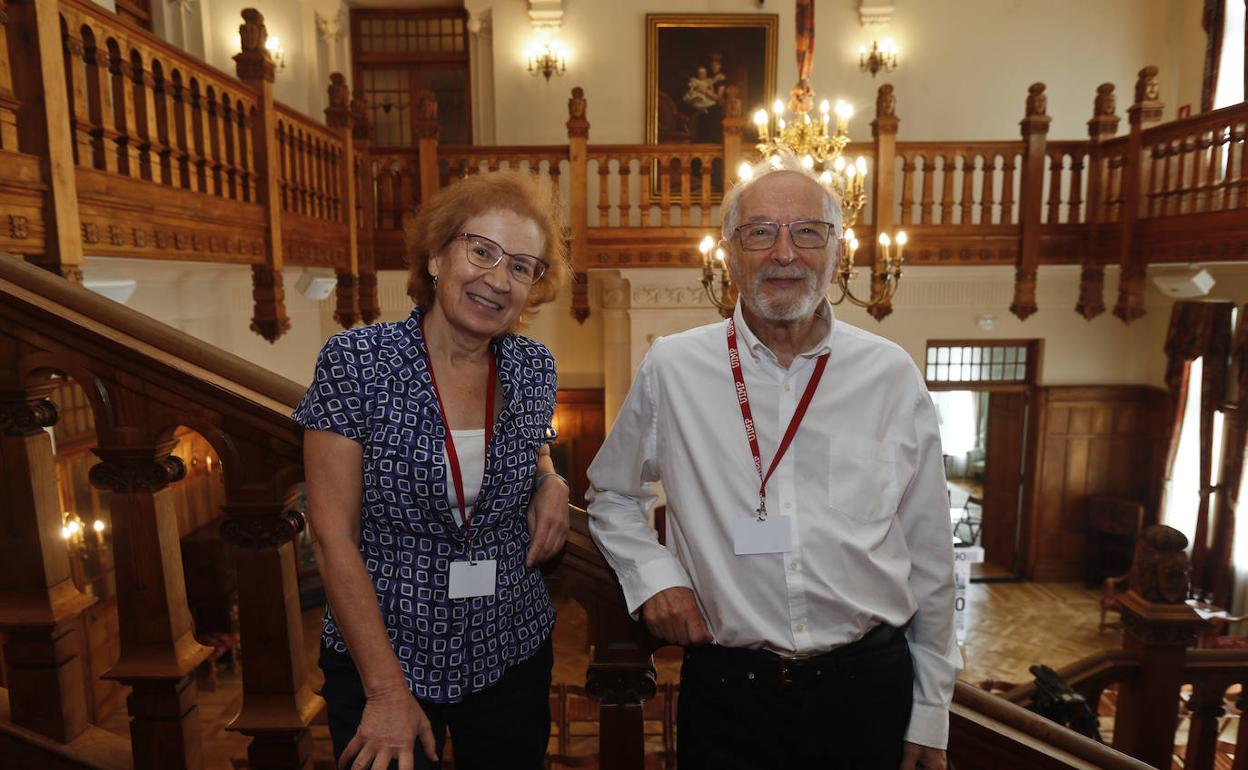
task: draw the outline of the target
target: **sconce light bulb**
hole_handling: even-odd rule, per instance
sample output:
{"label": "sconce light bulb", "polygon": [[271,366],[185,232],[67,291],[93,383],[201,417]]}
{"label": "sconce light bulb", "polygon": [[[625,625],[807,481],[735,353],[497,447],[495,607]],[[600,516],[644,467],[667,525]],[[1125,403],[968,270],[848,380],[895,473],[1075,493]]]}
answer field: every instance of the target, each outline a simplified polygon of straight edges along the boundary
{"label": "sconce light bulb", "polygon": [[846,163],[845,159],[841,156],[837,156],[833,162],[833,170],[837,173],[841,173],[845,169]]}
{"label": "sconce light bulb", "polygon": [[716,260],[720,262],[721,268],[724,264],[726,259],[726,255],[723,248],[716,248],[714,256]]}
{"label": "sconce light bulb", "polygon": [[802,168],[808,171],[813,170],[814,166],[814,160],[812,156],[808,155],[803,155],[801,159],[801,164]]}
{"label": "sconce light bulb", "polygon": [[887,233],[880,233],[878,240],[879,243],[886,248],[891,245],[891,239]]}
{"label": "sconce light bulb", "polygon": [[865,57],[867,53],[867,49],[864,45],[860,45],[858,49],[858,54],[859,52],[860,57]]}
{"label": "sconce light bulb", "polygon": [[887,54],[896,54],[900,51],[894,40],[890,38],[886,38],[884,42],[884,49]]}
{"label": "sconce light bulb", "polygon": [[865,157],[859,155],[855,161],[855,165],[860,176],[865,176],[867,172],[867,165]]}
{"label": "sconce light bulb", "polygon": [[96,533],[103,532],[105,528],[105,524],[102,520],[96,519],[93,523],[93,528]]}
{"label": "sconce light bulb", "polygon": [[739,166],[737,172],[739,180],[748,181],[753,177],[753,168],[751,164],[743,161]]}
{"label": "sconce light bulb", "polygon": [[779,155],[773,155],[770,159],[770,164],[773,169],[778,170],[783,167],[783,162]]}
{"label": "sconce light bulb", "polygon": [[67,527],[71,534],[75,534],[81,530],[81,523],[76,519],[72,519],[68,522]]}
{"label": "sconce light bulb", "polygon": [[759,109],[753,114],[753,121],[756,126],[762,126],[766,124],[769,119],[765,110]]}
{"label": "sconce light bulb", "polygon": [[852,180],[856,174],[856,167],[851,164],[845,167],[844,173],[848,180]]}
{"label": "sconce light bulb", "polygon": [[820,111],[823,115],[827,115],[830,110],[830,104],[828,100],[825,99],[820,102]]}
{"label": "sconce light bulb", "polygon": [[833,181],[833,177],[831,171],[825,170],[820,174],[819,179],[822,184],[826,186],[830,186]]}
{"label": "sconce light bulb", "polygon": [[853,237],[850,241],[850,248],[851,252],[856,252],[859,247],[859,240]]}
{"label": "sconce light bulb", "polygon": [[63,539],[68,540],[72,537],[72,532],[68,526],[63,526],[61,530],[61,535]]}
{"label": "sconce light bulb", "polygon": [[900,246],[906,246],[908,239],[907,234],[903,231],[898,231],[895,238],[895,242]]}
{"label": "sconce light bulb", "polygon": [[855,234],[853,228],[847,228],[844,233],[844,239],[848,242],[856,242]]}
{"label": "sconce light bulb", "polygon": [[701,241],[699,245],[699,251],[704,255],[709,254],[714,247],[715,242],[713,237],[707,234]]}
{"label": "sconce light bulb", "polygon": [[782,118],[777,118],[777,124],[779,131],[784,131],[787,125],[786,121]]}
{"label": "sconce light bulb", "polygon": [[265,47],[269,52],[275,54],[281,49],[280,38],[276,35],[269,35],[266,40]]}
{"label": "sconce light bulb", "polygon": [[836,107],[836,112],[838,116],[847,120],[852,117],[854,111],[852,105],[842,100],[838,100]]}
{"label": "sconce light bulb", "polygon": [[781,99],[776,99],[772,106],[772,110],[774,115],[779,116],[783,113],[784,109],[784,105]]}

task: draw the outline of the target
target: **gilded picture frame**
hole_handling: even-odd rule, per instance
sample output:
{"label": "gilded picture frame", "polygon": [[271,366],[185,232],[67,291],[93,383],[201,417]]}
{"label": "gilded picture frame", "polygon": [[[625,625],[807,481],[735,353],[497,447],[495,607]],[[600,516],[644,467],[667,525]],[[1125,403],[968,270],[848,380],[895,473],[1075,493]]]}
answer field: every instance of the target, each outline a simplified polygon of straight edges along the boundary
{"label": "gilded picture frame", "polygon": [[[646,14],[645,97],[645,140],[647,144],[722,144],[723,95],[728,85],[737,85],[746,112],[769,103],[775,98],[776,80],[778,15],[773,14]],[[716,167],[713,182],[715,199],[722,194],[722,169]],[[657,169],[651,177],[653,186],[658,180]]]}
{"label": "gilded picture frame", "polygon": [[[686,117],[706,104],[708,112],[715,112],[709,105],[711,97],[721,95],[726,85],[737,85],[747,110],[768,104],[775,98],[778,16],[774,14],[647,14],[646,19],[646,43],[645,74],[646,80],[645,141],[650,144],[669,143],[695,143],[699,137],[706,143],[722,142],[722,125],[716,127],[710,120],[702,121],[706,126],[694,127],[691,119],[686,126],[666,124],[660,127],[660,109],[666,114],[671,107]],[[712,80],[711,84],[699,88],[699,81]],[[703,68],[707,76],[699,78],[699,68]]]}

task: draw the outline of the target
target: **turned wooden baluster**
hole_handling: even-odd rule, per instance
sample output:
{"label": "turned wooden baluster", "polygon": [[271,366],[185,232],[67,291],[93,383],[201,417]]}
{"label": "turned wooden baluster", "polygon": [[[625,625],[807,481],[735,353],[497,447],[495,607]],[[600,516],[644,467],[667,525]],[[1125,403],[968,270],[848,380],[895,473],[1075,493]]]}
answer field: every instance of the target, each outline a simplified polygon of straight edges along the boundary
{"label": "turned wooden baluster", "polygon": [[1102,221],[1105,215],[1105,204],[1107,192],[1107,163],[1103,148],[1104,142],[1116,133],[1119,121],[1115,111],[1114,84],[1106,83],[1098,87],[1094,105],[1094,116],[1088,123],[1090,142],[1090,160],[1086,217],[1088,229],[1088,243],[1081,271],[1080,292],[1075,311],[1089,320],[1104,312],[1104,265],[1107,260],[1101,252]]}
{"label": "turned wooden baluster", "polygon": [[52,272],[78,283],[82,280],[82,234],[77,192],[70,113],[58,6],[56,0],[10,0],[0,11],[7,18],[0,34],[5,34],[12,49],[8,51],[15,99],[6,106],[16,111],[17,147],[21,152],[39,157],[43,182],[47,187],[44,193],[43,224],[45,229],[44,252],[33,261]]}
{"label": "turned wooden baluster", "polygon": [[334,318],[345,329],[353,326],[360,320],[359,274],[359,251],[360,229],[357,214],[355,152],[349,89],[343,73],[332,73],[328,87],[329,105],[325,110],[326,124],[342,143],[343,154],[335,169],[338,175],[335,182],[345,199],[341,204],[342,220],[346,225],[348,238],[346,263],[336,266],[337,280]]}
{"label": "turned wooden baluster", "polygon": [[131,53],[131,68],[132,86],[135,109],[135,130],[139,140],[138,147],[140,158],[140,175],[144,180],[160,182],[159,164],[157,138],[158,133],[156,121],[154,101],[155,95],[153,76],[147,63],[151,61],[150,51],[140,45]]}
{"label": "turned wooden baluster", "polygon": [[51,381],[39,386],[27,385],[19,364],[19,346],[8,336],[0,336],[0,454],[4,471],[0,475],[0,499],[4,499],[5,525],[0,534],[0,583],[6,587],[0,594],[0,630],[4,636],[5,677],[13,723],[60,742],[69,742],[88,727],[88,708],[84,686],[82,654],[87,642],[76,632],[78,616],[97,600],[78,591],[72,580],[69,552],[60,534],[62,524],[51,439],[45,428],[55,425],[58,411],[48,398],[54,390]]}
{"label": "turned wooden baluster", "polygon": [[910,151],[902,154],[902,179],[899,224],[904,227],[913,223],[913,209],[914,203],[913,192],[914,180],[916,169],[916,158],[920,157]]}
{"label": "turned wooden baluster", "polygon": [[1197,769],[1214,767],[1219,731],[1219,718],[1225,715],[1224,701],[1228,683],[1217,678],[1208,678],[1195,681],[1187,707],[1191,715],[1187,739],[1187,747],[1183,767]]}
{"label": "turned wooden baluster", "polygon": [[193,167],[190,150],[191,136],[188,124],[188,108],[187,99],[189,94],[183,84],[180,71],[175,69],[171,74],[170,106],[171,114],[171,144],[173,148],[170,164],[177,169],[173,173],[175,179],[179,180],[177,186],[189,190],[193,188]]}
{"label": "turned wooden baluster", "polygon": [[1112,313],[1127,324],[1144,315],[1146,259],[1145,249],[1137,248],[1134,238],[1140,211],[1139,196],[1142,155],[1141,148],[1143,123],[1160,120],[1163,104],[1158,98],[1157,68],[1150,66],[1140,70],[1135,91],[1135,100],[1128,113],[1130,127],[1125,154],[1120,211],[1119,259],[1121,267],[1118,299]]}
{"label": "turned wooden baluster", "polygon": [[973,212],[975,205],[973,186],[977,163],[976,164],[977,154],[973,151],[969,151],[961,155],[962,185],[959,204],[959,225],[968,226],[973,224]]}
{"label": "turned wooden baluster", "polygon": [[930,155],[921,156],[923,160],[923,173],[920,209],[920,219],[918,224],[923,225],[935,224],[934,178],[936,171],[936,155],[933,151]]}
{"label": "turned wooden baluster", "polygon": [[121,173],[135,179],[142,178],[142,165],[140,149],[142,141],[138,131],[133,84],[134,76],[133,64],[124,49],[129,45],[129,41],[110,38],[108,42],[110,56],[112,93],[118,139],[117,149],[119,157],[119,169]]}
{"label": "turned wooden baluster", "polygon": [[1000,224],[1013,224],[1015,198],[1014,197],[1014,185],[1015,155],[1007,150],[1003,160],[1002,194]]}
{"label": "turned wooden baluster", "polygon": [[165,73],[163,64],[158,60],[154,60],[152,66],[154,81],[154,113],[157,129],[155,138],[158,144],[160,175],[160,182],[173,187],[181,187],[180,165],[176,159],[176,130],[172,107],[173,103],[172,86]]}
{"label": "turned wooden baluster", "polygon": [[181,460],[170,454],[177,440],[150,438],[141,424],[152,405],[143,394],[110,386],[109,402],[119,413],[138,420],[140,424],[102,429],[99,448],[92,450],[102,461],[90,469],[89,478],[94,487],[109,492],[117,582],[121,653],[116,665],[103,676],[133,688],[127,703],[135,770],[197,770],[203,767],[202,738],[194,673],[199,664],[208,658],[212,650],[197,643],[186,598],[174,497],[168,485],[184,478],[186,469]]}
{"label": "turned wooden baluster", "polygon": [[[701,156],[700,179],[700,199],[699,203],[700,209],[699,225],[708,227],[711,223],[712,191],[712,175],[714,160],[712,155]],[[725,180],[729,179],[729,174],[735,174],[735,169],[731,170],[725,164],[724,173]]]}
{"label": "turned wooden baluster", "polygon": [[1043,203],[1043,182],[1048,127],[1051,120],[1046,111],[1047,101],[1044,83],[1035,83],[1029,87],[1029,95],[1026,102],[1026,115],[1020,124],[1024,146],[1024,157],[1021,181],[1020,204],[1020,243],[1015,268],[1015,289],[1010,311],[1023,321],[1037,311],[1036,296],[1037,271],[1039,260],[1041,216]]}
{"label": "turned wooden baluster", "polygon": [[957,166],[956,156],[951,153],[947,153],[942,156],[942,199],[940,204],[941,218],[940,224],[944,226],[952,225],[952,214],[954,206],[954,183]]}
{"label": "turned wooden baluster", "polygon": [[[72,24],[67,26],[67,31],[64,39],[65,63],[69,80],[69,99],[71,103],[73,143],[77,165],[86,168],[95,167],[96,156],[92,140],[92,128],[88,98],[87,71],[85,64],[85,49],[80,30],[75,30]],[[3,135],[4,103],[4,79],[8,72],[0,72],[0,148],[16,150],[16,132],[12,144],[6,144]],[[3,60],[5,42],[0,39],[0,60]]]}
{"label": "turned wooden baluster", "polygon": [[992,151],[982,154],[982,172],[980,190],[979,213],[979,224],[984,225],[994,224],[995,192],[996,162],[996,154]]}
{"label": "turned wooden baluster", "polygon": [[275,66],[264,44],[267,37],[262,15],[254,9],[243,9],[244,23],[239,27],[242,51],[234,57],[239,78],[252,89],[256,96],[255,155],[259,179],[258,200],[265,208],[265,245],[264,264],[252,264],[254,313],[250,329],[273,343],[290,328],[290,321],[286,313],[281,272],[284,263],[278,171],[277,120],[272,90]]}
{"label": "turned wooden baluster", "polygon": [[600,156],[598,160],[598,193],[597,197],[598,223],[599,227],[609,226],[610,220],[609,179],[611,171],[610,166],[611,160],[610,156]]}
{"label": "turned wooden baluster", "polygon": [[573,273],[571,315],[582,324],[590,314],[588,295],[588,137],[590,125],[587,119],[587,101],[582,88],[574,87],[568,101],[569,117],[565,124],[568,136],[570,229],[570,257]]}
{"label": "turned wooden baluster", "polygon": [[618,164],[619,217],[618,225],[622,227],[631,226],[632,208],[630,193],[630,182],[632,157],[626,155],[619,157]]}

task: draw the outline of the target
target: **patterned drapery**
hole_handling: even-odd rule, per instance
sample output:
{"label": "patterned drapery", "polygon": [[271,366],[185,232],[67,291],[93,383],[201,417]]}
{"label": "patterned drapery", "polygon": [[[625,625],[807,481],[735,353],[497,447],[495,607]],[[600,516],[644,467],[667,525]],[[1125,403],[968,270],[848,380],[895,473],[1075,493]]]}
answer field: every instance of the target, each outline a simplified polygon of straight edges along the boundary
{"label": "patterned drapery", "polygon": [[1248,451],[1248,304],[1240,309],[1232,356],[1233,365],[1237,372],[1237,398],[1232,409],[1228,411],[1226,425],[1226,446],[1221,477],[1222,481],[1216,514],[1214,561],[1216,565],[1214,584],[1214,602],[1220,606],[1231,607],[1234,578],[1231,556],[1235,535],[1236,516],[1244,470],[1245,455]]}
{"label": "patterned drapery", "polygon": [[[1225,402],[1228,380],[1232,335],[1231,320],[1235,305],[1225,302],[1177,302],[1173,309],[1165,348],[1167,355],[1166,381],[1171,394],[1171,427],[1166,469],[1167,482],[1172,477],[1182,426],[1182,421],[1187,399],[1187,380],[1192,360],[1202,358],[1201,406],[1199,432],[1200,442],[1200,499],[1192,547],[1193,591],[1210,592],[1222,565],[1209,563],[1209,505],[1213,462],[1212,451],[1214,413]],[[1217,552],[1224,550],[1219,541]]]}
{"label": "patterned drapery", "polygon": [[808,80],[813,70],[815,36],[814,38],[814,0],[796,0],[796,49],[798,80],[803,81]]}

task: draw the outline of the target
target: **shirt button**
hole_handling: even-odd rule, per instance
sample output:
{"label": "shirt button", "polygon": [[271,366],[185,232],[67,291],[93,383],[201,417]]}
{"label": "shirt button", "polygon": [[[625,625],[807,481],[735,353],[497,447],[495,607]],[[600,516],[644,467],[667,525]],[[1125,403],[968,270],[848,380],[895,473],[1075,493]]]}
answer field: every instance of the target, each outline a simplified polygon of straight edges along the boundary
{"label": "shirt button", "polygon": [[794,629],[799,632],[805,631],[804,630],[804,624],[800,623],[799,623],[794,626]]}
{"label": "shirt button", "polygon": [[792,389],[790,383],[786,382],[785,382],[783,386],[784,391],[788,392]]}
{"label": "shirt button", "polygon": [[791,509],[792,505],[791,501],[785,501],[783,506],[787,509]]}
{"label": "shirt button", "polygon": [[793,560],[789,562],[789,568],[792,570],[796,571],[798,568],[798,562],[795,560]]}

